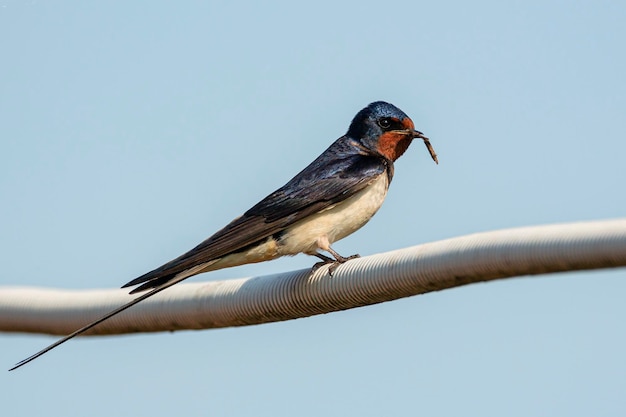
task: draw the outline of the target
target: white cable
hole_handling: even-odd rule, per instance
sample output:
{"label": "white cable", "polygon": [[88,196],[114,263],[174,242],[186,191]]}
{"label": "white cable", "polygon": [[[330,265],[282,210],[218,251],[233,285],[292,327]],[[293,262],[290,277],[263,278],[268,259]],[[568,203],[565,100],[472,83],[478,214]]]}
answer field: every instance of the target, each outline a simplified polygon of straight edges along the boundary
{"label": "white cable", "polygon": [[[475,234],[421,245],[349,261],[336,269],[331,278],[324,267],[311,274],[309,269],[259,277],[200,283],[178,284],[99,325],[87,333],[93,335],[214,328],[257,324],[292,319],[368,305],[472,283],[516,276],[566,271],[626,266],[626,219],[519,228]],[[126,290],[100,290],[72,291],[30,288],[6,288],[0,288],[0,331],[42,333],[65,335],[132,299]]]}

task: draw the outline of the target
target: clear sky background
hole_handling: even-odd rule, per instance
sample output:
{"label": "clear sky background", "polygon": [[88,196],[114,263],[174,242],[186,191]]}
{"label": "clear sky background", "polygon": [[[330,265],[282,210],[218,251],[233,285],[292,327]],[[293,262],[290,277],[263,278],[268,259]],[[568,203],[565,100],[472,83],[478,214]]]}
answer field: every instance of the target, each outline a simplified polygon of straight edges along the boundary
{"label": "clear sky background", "polygon": [[[614,1],[332,2],[108,2],[0,1],[0,250],[2,262],[0,284],[80,289],[116,287],[186,251],[283,184],[346,131],[353,114],[373,100],[387,100],[402,108],[430,138],[441,160],[436,167],[421,144],[414,144],[396,165],[396,174],[385,205],[365,228],[335,245],[339,253],[366,255],[470,233],[519,226],[623,217],[625,213],[626,141],[626,3]],[[76,339],[15,373],[0,372],[0,416],[153,416],[176,415],[265,416],[614,416],[626,414],[626,273],[625,269],[522,278],[474,285],[378,305],[294,321],[243,328]],[[236,278],[310,267],[315,259],[303,256],[201,275],[193,281]],[[1,334],[0,363],[5,369],[55,340],[48,336]]]}

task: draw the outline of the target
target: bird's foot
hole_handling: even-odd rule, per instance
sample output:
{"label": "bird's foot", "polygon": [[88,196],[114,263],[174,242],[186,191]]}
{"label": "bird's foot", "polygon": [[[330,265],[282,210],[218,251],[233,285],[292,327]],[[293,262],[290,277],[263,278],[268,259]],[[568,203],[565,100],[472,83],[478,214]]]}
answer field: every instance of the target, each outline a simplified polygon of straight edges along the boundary
{"label": "bird's foot", "polygon": [[359,258],[360,256],[359,254],[355,254],[348,257],[341,257],[341,259],[338,259],[331,263],[328,269],[328,272],[331,277],[336,269],[338,267],[349,260]]}
{"label": "bird's foot", "polygon": [[361,256],[358,254],[352,255],[348,257],[344,257],[333,251],[329,251],[336,259],[317,253],[315,256],[319,257],[323,261],[315,263],[312,268],[312,272],[314,272],[321,267],[325,265],[329,265],[328,272],[331,277],[338,266],[352,259],[358,258]]}
{"label": "bird's foot", "polygon": [[313,273],[319,269],[321,267],[325,265],[332,264],[336,262],[336,260],[334,259],[319,253],[314,254],[323,261],[319,262],[318,262],[313,265],[311,273],[312,272]]}

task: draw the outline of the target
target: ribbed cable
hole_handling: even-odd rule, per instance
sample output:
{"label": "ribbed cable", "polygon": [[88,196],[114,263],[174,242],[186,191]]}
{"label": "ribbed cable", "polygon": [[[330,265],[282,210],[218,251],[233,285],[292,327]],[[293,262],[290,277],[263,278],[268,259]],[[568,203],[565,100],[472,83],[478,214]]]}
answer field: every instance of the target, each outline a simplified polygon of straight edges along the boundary
{"label": "ribbed cable", "polygon": [[[626,219],[517,228],[481,233],[434,242],[353,260],[337,268],[331,278],[324,266],[312,274],[309,269],[258,277],[199,283],[178,284],[102,323],[86,334],[94,335],[215,328],[248,325],[287,320],[378,303],[477,282],[534,274],[626,266]],[[125,289],[65,291],[49,289],[0,287],[0,331],[43,333],[61,335],[69,333],[132,299]]]}

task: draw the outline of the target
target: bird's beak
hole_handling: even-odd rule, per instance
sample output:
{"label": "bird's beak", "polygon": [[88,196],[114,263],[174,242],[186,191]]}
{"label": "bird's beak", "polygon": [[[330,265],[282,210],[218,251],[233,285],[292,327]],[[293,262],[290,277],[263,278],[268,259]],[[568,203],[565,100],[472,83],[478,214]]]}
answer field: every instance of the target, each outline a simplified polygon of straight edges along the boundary
{"label": "bird's beak", "polygon": [[428,137],[424,136],[424,134],[423,133],[416,130],[411,130],[410,133],[413,137],[414,138],[419,138],[423,140],[432,158],[435,162],[437,165],[438,163],[438,159],[436,154],[430,142]]}

